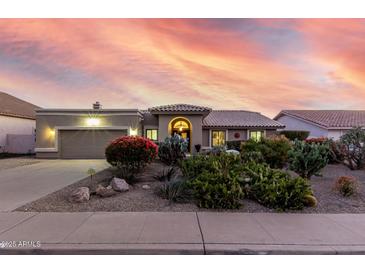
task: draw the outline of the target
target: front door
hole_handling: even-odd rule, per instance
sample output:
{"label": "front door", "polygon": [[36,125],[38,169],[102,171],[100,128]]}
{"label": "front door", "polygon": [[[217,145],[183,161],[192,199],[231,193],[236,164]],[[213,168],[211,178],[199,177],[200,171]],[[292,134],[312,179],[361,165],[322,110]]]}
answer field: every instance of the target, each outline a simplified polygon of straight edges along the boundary
{"label": "front door", "polygon": [[174,121],[172,125],[171,133],[172,137],[174,134],[178,134],[179,135],[185,140],[188,142],[188,150],[190,153],[190,142],[191,138],[190,129],[189,123],[183,119],[179,119],[175,121]]}

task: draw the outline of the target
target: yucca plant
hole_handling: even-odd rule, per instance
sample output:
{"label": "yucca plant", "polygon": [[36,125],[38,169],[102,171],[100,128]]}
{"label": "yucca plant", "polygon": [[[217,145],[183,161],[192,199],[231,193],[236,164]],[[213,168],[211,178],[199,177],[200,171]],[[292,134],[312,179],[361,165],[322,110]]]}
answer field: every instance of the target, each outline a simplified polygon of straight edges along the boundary
{"label": "yucca plant", "polygon": [[166,169],[164,169],[159,173],[153,176],[153,178],[159,181],[164,182],[168,182],[172,180],[175,175],[177,170],[176,169],[175,167],[170,167]]}

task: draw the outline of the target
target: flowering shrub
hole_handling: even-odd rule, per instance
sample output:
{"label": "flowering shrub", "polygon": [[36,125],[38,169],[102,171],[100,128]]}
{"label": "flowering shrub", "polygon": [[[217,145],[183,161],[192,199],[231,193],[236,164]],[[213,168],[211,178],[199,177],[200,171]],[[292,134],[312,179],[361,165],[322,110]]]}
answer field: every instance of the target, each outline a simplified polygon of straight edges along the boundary
{"label": "flowering shrub", "polygon": [[138,136],[123,136],[111,142],[107,147],[105,153],[106,159],[112,166],[116,167],[121,176],[125,179],[132,179],[136,173],[140,172],[142,168],[153,161],[157,155],[158,149],[157,145],[150,140],[146,138]]}

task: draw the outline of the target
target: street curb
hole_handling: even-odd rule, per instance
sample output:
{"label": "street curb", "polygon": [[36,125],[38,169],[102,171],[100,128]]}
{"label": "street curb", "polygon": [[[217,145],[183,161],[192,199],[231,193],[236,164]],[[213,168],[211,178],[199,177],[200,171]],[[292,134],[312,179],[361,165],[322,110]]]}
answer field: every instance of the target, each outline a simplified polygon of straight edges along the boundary
{"label": "street curb", "polygon": [[203,244],[45,244],[40,248],[21,248],[17,249],[13,248],[5,249],[0,249],[0,255],[39,255],[43,254],[54,255],[116,255],[124,255],[204,255],[204,249]]}
{"label": "street curb", "polygon": [[365,255],[365,246],[321,246],[293,245],[261,245],[227,244],[205,244],[205,250],[202,244],[111,244],[44,244],[41,248],[33,249],[0,249],[0,255],[42,255],[92,255],[158,255],[216,255],[356,255]]}

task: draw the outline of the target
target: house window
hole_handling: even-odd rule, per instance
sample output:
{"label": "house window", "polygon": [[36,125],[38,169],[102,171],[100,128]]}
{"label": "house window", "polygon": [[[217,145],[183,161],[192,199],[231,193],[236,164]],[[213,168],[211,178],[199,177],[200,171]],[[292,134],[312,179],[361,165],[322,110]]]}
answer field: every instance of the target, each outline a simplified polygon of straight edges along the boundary
{"label": "house window", "polygon": [[158,130],[156,129],[147,129],[146,132],[146,137],[151,140],[156,141],[158,140]]}
{"label": "house window", "polygon": [[220,146],[224,146],[226,141],[226,131],[221,131],[213,130],[212,133],[212,145],[213,147]]}
{"label": "house window", "polygon": [[252,139],[256,141],[260,141],[263,136],[264,138],[264,131],[250,131],[250,139]]}

